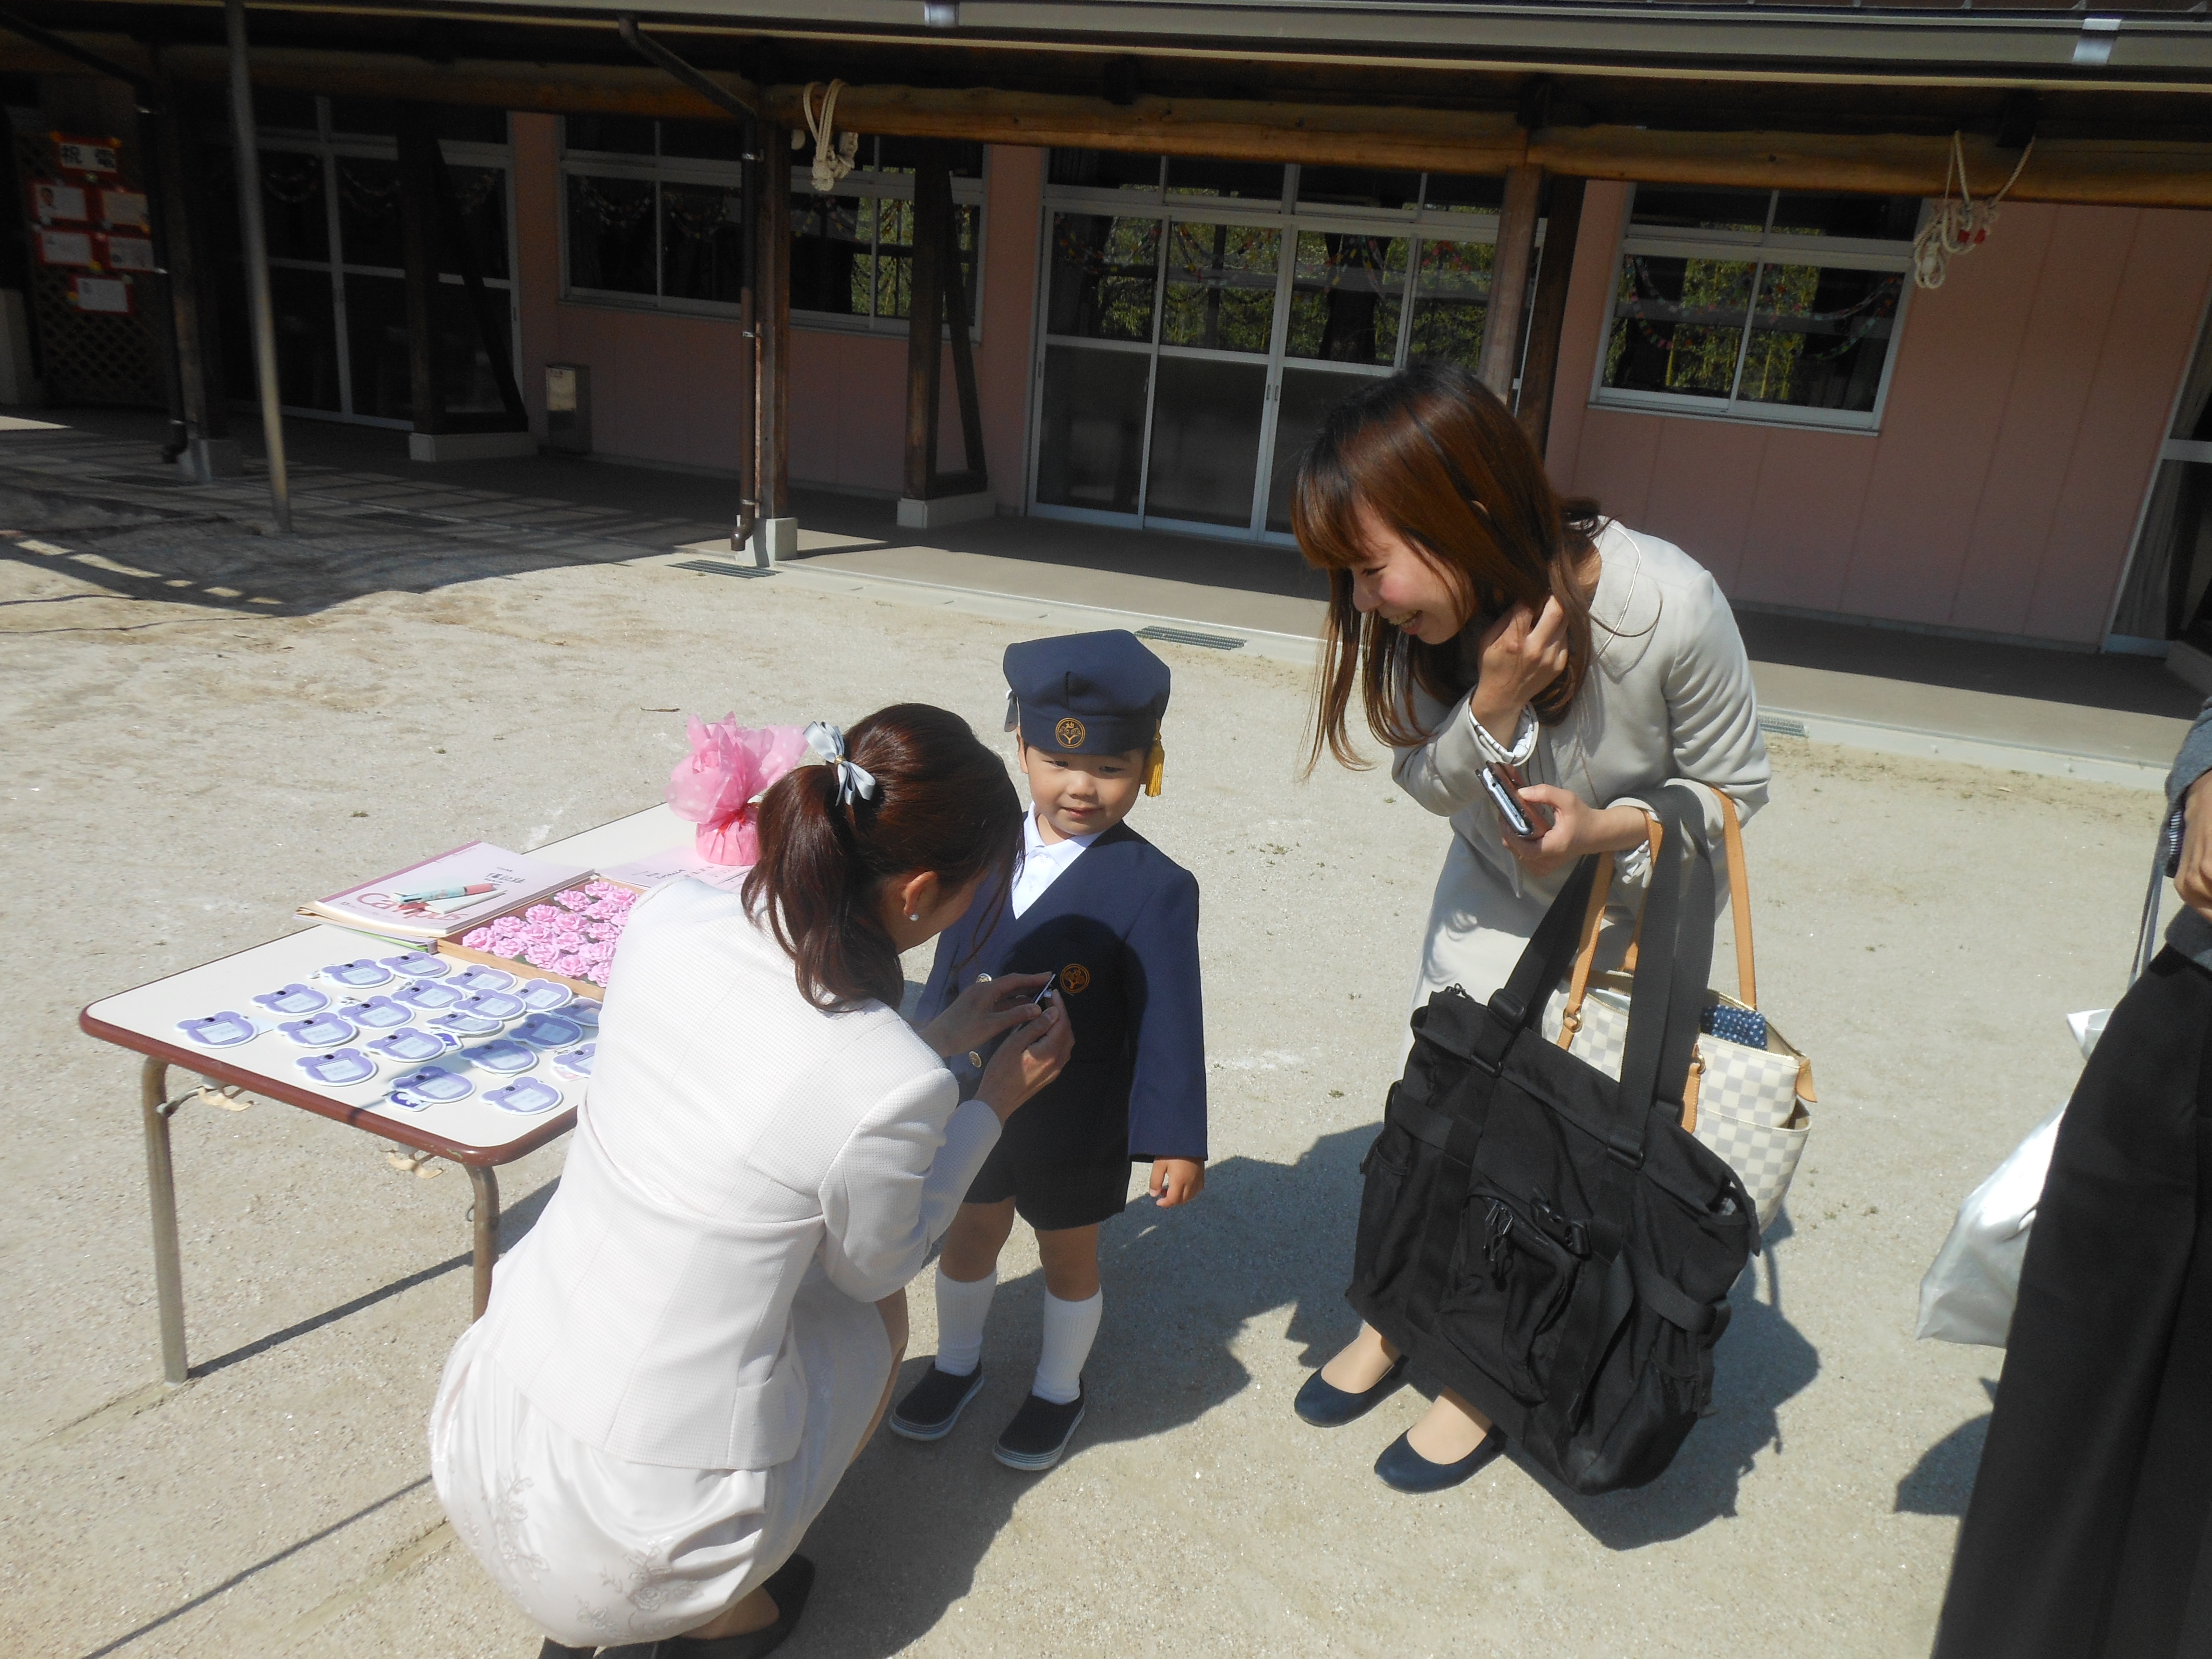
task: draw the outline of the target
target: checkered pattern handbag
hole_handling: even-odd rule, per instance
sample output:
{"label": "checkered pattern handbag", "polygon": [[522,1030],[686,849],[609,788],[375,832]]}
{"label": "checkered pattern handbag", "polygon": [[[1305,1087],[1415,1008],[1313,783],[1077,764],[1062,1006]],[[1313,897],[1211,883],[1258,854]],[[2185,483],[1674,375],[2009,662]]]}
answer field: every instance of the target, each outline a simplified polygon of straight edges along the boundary
{"label": "checkered pattern handbag", "polygon": [[[1754,1206],[1761,1231],[1771,1224],[1796,1171],[1811,1128],[1808,1106],[1817,1103],[1808,1060],[1781,1037],[1757,1008],[1748,890],[1738,816],[1731,799],[1720,794],[1739,970],[1738,997],[1710,989],[1686,1089],[1683,1126],[1735,1170]],[[1618,1078],[1624,1057],[1635,946],[1621,972],[1591,972],[1607,890],[1610,860],[1601,864],[1584,922],[1582,944],[1569,984],[1554,991],[1543,1017],[1545,1035],[1607,1074]]]}

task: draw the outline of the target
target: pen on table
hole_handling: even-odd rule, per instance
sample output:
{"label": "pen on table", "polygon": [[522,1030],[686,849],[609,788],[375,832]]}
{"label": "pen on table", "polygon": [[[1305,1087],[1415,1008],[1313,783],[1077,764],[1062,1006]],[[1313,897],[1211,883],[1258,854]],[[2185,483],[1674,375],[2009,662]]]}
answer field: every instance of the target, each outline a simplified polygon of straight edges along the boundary
{"label": "pen on table", "polygon": [[400,895],[398,898],[401,903],[416,903],[489,894],[496,891],[495,884],[485,883]]}

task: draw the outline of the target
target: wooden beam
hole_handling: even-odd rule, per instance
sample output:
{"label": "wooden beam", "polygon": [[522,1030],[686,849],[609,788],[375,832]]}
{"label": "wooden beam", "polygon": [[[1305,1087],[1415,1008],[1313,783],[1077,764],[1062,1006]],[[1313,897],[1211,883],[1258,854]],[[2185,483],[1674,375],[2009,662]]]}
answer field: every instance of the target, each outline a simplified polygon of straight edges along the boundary
{"label": "wooden beam", "polygon": [[[840,94],[839,124],[862,133],[1445,172],[1501,173],[1512,165],[1540,165],[1549,174],[1596,179],[1936,196],[1941,193],[1952,148],[1949,136],[1649,131],[1624,125],[1522,130],[1510,112],[1408,107],[1141,97],[1124,107],[1092,96],[861,84]],[[680,119],[727,118],[726,111],[656,69],[627,64],[556,64],[462,59],[440,65],[403,55],[264,46],[252,54],[255,83],[337,95],[387,97],[558,113],[622,113]],[[2092,138],[2040,141],[2011,195],[2014,200],[2212,209],[2212,143]],[[1999,185],[2020,156],[1982,136],[1964,140],[1969,173],[1978,193]],[[163,49],[163,62],[179,80],[214,83],[224,77],[221,49],[183,45]],[[0,37],[0,71],[80,73],[76,66],[26,41]],[[118,35],[71,35],[136,72],[146,64],[144,48]],[[758,92],[780,123],[799,124],[800,87],[779,84]],[[609,56],[627,52],[608,27]],[[727,88],[744,83],[703,71]]]}
{"label": "wooden beam", "polygon": [[1541,458],[1546,453],[1566,305],[1586,189],[1582,179],[1560,178],[1552,180],[1541,256],[1524,353],[1516,413]]}
{"label": "wooden beam", "polygon": [[1512,405],[1543,183],[1541,168],[1516,165],[1507,174],[1478,372],[1482,382],[1510,409]]}

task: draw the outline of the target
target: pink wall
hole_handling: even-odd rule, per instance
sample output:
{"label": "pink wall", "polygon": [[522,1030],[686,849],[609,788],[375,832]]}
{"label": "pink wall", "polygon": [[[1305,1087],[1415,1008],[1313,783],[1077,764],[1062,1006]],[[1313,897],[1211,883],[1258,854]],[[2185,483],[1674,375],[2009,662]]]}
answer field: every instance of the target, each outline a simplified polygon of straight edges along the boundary
{"label": "pink wall", "polygon": [[[733,470],[739,391],[734,374],[738,337],[736,322],[560,301],[557,122],[550,116],[515,114],[512,125],[526,399],[542,436],[544,364],[578,362],[592,365],[596,449],[605,454]],[[905,339],[800,326],[792,331],[789,465],[793,483],[896,495],[902,479]],[[981,339],[975,352],[978,387],[992,483],[1003,503],[1020,501],[1025,439],[1027,374],[1043,161],[1042,149],[993,148],[988,162]],[[951,471],[962,464],[960,428],[947,355],[939,465]]]}
{"label": "pink wall", "polygon": [[1954,261],[1942,289],[1911,293],[1880,434],[1845,434],[1595,408],[1587,405],[1610,300],[1626,186],[1595,184],[1589,191],[1571,293],[1548,465],[1562,488],[1594,495],[1625,521],[1680,543],[1740,601],[2086,644],[2098,644],[2212,274],[2212,213],[2009,204],[1988,243]]}

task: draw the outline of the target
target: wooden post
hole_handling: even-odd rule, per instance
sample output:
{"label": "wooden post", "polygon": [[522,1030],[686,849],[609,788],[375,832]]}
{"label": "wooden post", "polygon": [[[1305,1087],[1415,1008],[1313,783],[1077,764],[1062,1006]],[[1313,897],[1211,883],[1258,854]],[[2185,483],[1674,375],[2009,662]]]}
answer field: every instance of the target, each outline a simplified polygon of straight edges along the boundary
{"label": "wooden post", "polygon": [[1543,179],[1541,167],[1517,165],[1508,169],[1478,376],[1510,409],[1513,400],[1513,384],[1520,356],[1522,326],[1526,308],[1526,293],[1534,251]]}
{"label": "wooden post", "polygon": [[939,405],[941,391],[939,320],[945,313],[943,272],[945,232],[942,207],[946,199],[935,186],[945,168],[941,143],[929,141],[917,146],[910,227],[911,240],[903,494],[910,500],[927,501],[936,493]]}
{"label": "wooden post", "polygon": [[738,503],[732,532],[731,550],[734,556],[744,552],[752,538],[758,514],[758,472],[755,429],[757,374],[757,283],[759,198],[764,171],[760,163],[761,128],[757,121],[748,117],[742,127],[740,178],[743,216],[740,228],[738,384],[749,391],[738,399],[736,451],[739,460]]}
{"label": "wooden post", "polygon": [[1516,411],[1540,458],[1547,450],[1565,315],[1585,193],[1583,179],[1558,176],[1551,181],[1549,207]]}
{"label": "wooden post", "polygon": [[[198,197],[191,184],[198,173],[187,157],[188,130],[177,111],[175,88],[161,71],[157,48],[149,48],[155,69],[158,109],[151,154],[147,159],[146,183],[165,228],[165,256],[189,449],[186,454],[197,471],[205,469],[204,444],[226,435],[222,395],[210,385],[211,367],[216,361],[201,303],[202,226]],[[226,470],[238,471],[234,461]]]}
{"label": "wooden post", "polygon": [[236,170],[261,417],[274,524],[277,533],[289,535],[291,529],[289,477],[283,429],[271,286],[269,272],[256,123],[250,74],[244,0],[224,0],[232,131],[237,158]]}
{"label": "wooden post", "polygon": [[398,203],[408,335],[411,418],[415,431],[434,434],[444,431],[442,398],[437,364],[434,299],[438,265],[438,172],[435,137],[422,106],[402,106],[398,136]]}
{"label": "wooden post", "polygon": [[[963,457],[967,477],[962,487],[966,492],[981,492],[989,488],[970,334],[970,306],[961,265],[959,243],[960,216],[951,200],[949,167],[939,180],[945,203],[945,302],[963,435]],[[980,279],[982,259],[978,247],[977,268]]]}
{"label": "wooden post", "polygon": [[[528,428],[528,415],[510,362],[511,318],[504,313],[508,307],[496,304],[483,280],[479,252],[441,146],[433,131],[427,144],[427,155],[437,186],[437,198],[445,243],[456,257],[469,304],[507,415],[517,431]],[[440,261],[433,257],[431,279],[434,294]],[[434,236],[432,245],[434,256],[440,243]]]}
{"label": "wooden post", "polygon": [[[789,518],[787,445],[790,253],[789,128],[770,124],[763,125],[757,283],[757,512],[760,520],[781,523]],[[771,559],[790,550],[775,546],[775,531],[767,530],[765,551]]]}

